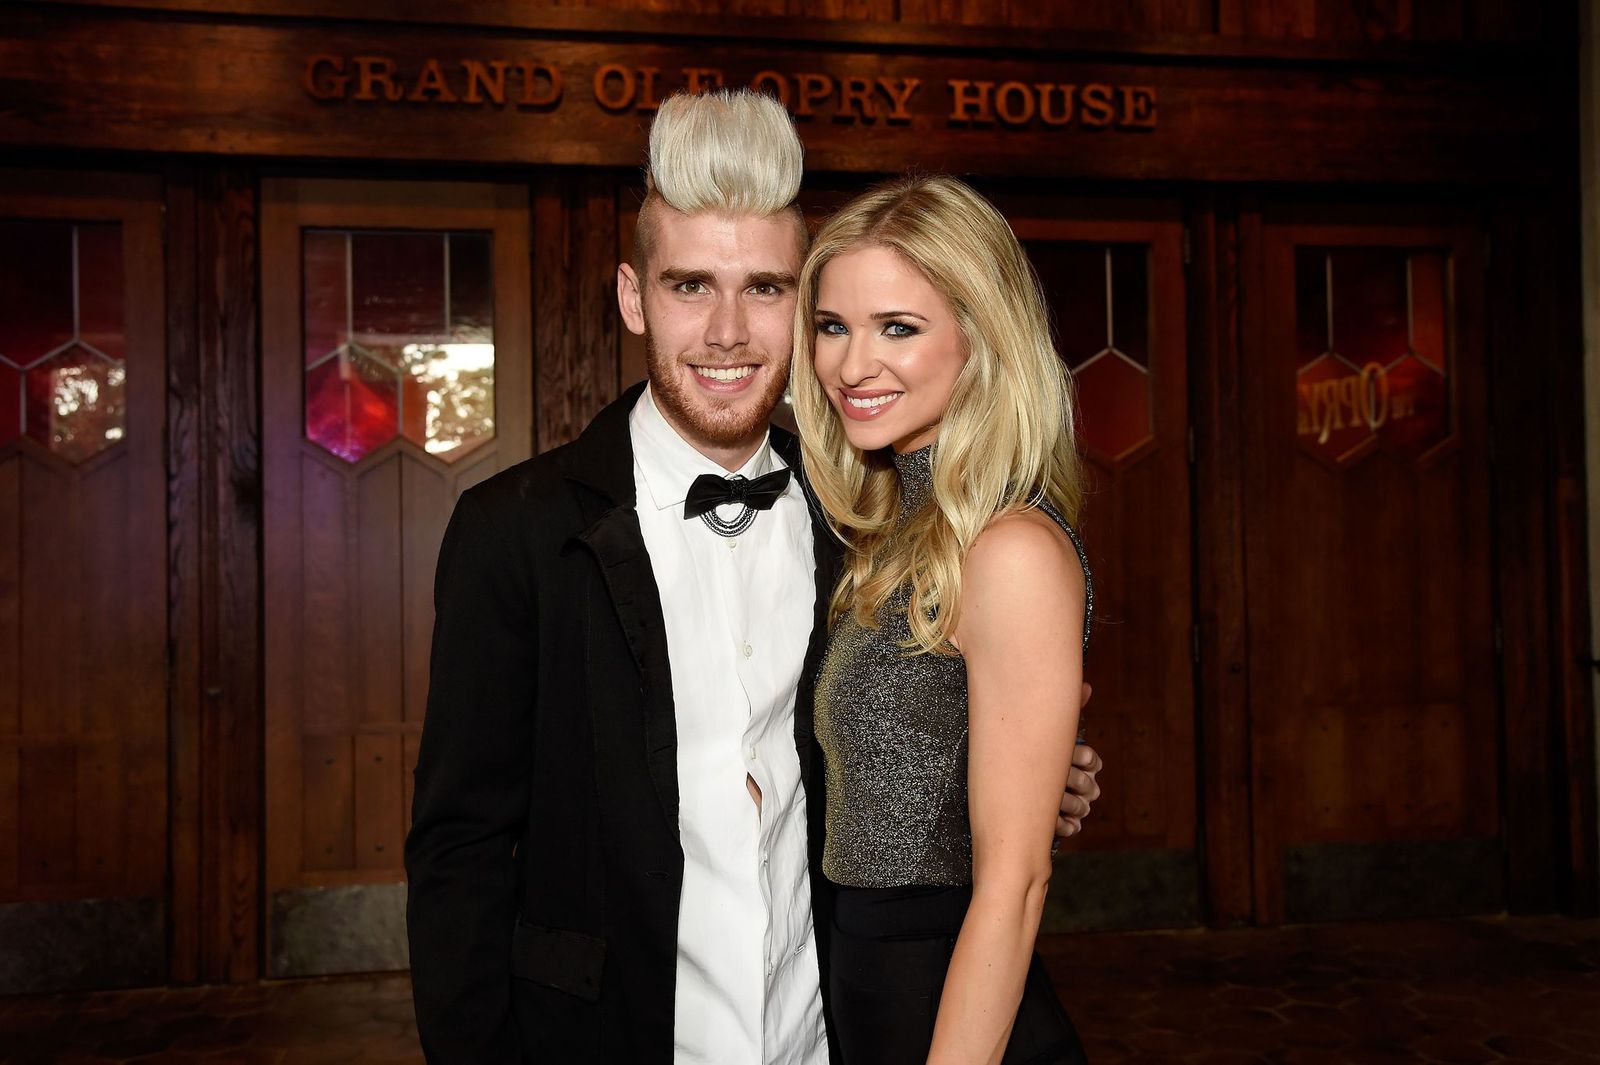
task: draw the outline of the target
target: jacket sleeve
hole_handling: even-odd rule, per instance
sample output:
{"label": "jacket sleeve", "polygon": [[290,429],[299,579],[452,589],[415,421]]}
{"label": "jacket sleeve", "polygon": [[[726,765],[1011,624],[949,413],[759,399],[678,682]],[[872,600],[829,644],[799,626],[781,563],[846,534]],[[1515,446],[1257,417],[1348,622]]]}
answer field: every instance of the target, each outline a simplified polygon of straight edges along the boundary
{"label": "jacket sleeve", "polygon": [[537,649],[535,596],[527,558],[495,520],[495,501],[470,491],[460,498],[443,539],[436,576],[430,686],[415,778],[412,827],[406,843],[409,943],[417,1024],[425,1057],[435,1065],[518,1062],[519,1039],[511,1003],[511,944],[516,912],[516,877],[513,852],[526,820],[533,755]]}

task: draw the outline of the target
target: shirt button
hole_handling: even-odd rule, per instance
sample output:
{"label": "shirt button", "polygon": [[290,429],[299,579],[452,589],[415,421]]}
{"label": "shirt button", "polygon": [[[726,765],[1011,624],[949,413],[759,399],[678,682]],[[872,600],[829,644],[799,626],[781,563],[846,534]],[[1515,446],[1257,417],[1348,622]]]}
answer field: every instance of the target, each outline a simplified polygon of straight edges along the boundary
{"label": "shirt button", "polygon": [[738,547],[738,542],[737,538],[729,538],[728,544],[730,551],[734,550]]}
{"label": "shirt button", "polygon": [[766,852],[762,852],[762,864],[765,868],[769,863],[769,854]]}
{"label": "shirt button", "polygon": [[753,648],[746,642],[742,647],[743,656],[748,659],[753,656]]}

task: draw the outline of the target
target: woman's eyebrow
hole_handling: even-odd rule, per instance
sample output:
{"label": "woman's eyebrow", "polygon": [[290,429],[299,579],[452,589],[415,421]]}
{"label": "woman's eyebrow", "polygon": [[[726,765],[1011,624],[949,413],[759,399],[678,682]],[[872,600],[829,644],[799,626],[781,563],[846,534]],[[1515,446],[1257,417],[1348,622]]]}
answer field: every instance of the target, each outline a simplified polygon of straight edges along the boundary
{"label": "woman's eyebrow", "polygon": [[926,317],[913,311],[898,310],[892,311],[879,312],[870,316],[872,320],[879,321],[900,317],[911,317],[926,322],[930,320]]}

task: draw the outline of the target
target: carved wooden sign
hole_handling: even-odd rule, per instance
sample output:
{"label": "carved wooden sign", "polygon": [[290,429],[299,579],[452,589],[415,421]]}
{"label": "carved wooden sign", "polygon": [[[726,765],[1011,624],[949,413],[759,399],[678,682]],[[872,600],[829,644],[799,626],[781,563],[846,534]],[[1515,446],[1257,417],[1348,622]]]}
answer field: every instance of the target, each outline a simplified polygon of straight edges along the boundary
{"label": "carved wooden sign", "polygon": [[0,70],[5,70],[6,102],[0,109],[0,146],[443,165],[568,165],[638,167],[643,158],[650,113],[673,90],[748,84],[783,101],[798,121],[809,171],[895,173],[910,169],[1042,178],[1154,181],[1525,183],[1553,172],[1551,117],[1538,82],[1519,69],[1483,66],[1417,73],[1383,68],[1335,78],[1315,65],[1225,63],[1159,56],[1099,57],[961,50],[958,38],[941,48],[676,38],[671,41],[497,33],[470,28],[169,17],[51,5],[0,5]]}
{"label": "carved wooden sign", "polygon": [[[952,126],[997,126],[1003,128],[1154,130],[1157,124],[1157,88],[1147,85],[951,78],[932,83],[922,77],[840,76],[825,72],[759,69],[747,81],[748,87],[773,95],[798,118],[818,117],[849,123],[901,125],[911,123],[914,113],[941,116]],[[731,85],[727,72],[717,67],[686,66],[665,72],[662,67],[610,62],[595,67],[579,100],[567,91],[571,80],[558,63],[533,58],[441,60],[430,56],[408,71],[394,56],[379,54],[338,55],[317,52],[305,60],[300,83],[311,100],[387,104],[416,104],[541,111],[567,106],[590,106],[612,114],[654,112],[663,97],[677,91],[697,92]]]}

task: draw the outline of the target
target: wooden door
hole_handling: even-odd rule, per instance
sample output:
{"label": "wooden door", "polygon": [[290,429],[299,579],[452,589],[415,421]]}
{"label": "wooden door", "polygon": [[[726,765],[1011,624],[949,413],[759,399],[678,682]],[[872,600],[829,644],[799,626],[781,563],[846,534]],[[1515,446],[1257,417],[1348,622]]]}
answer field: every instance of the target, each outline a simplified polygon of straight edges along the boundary
{"label": "wooden door", "polygon": [[155,176],[0,171],[0,944],[0,994],[71,987],[160,983],[166,972],[167,791],[165,374],[161,183]]}
{"label": "wooden door", "polygon": [[271,179],[262,187],[263,429],[265,576],[267,970],[272,977],[405,967],[403,840],[409,824],[411,778],[427,695],[433,576],[441,536],[460,491],[531,454],[532,436],[528,208],[524,186]]}
{"label": "wooden door", "polygon": [[1197,923],[1200,913],[1196,826],[1192,579],[1183,227],[1176,207],[1110,202],[1000,200],[1038,273],[1053,313],[1058,349],[1072,371],[1080,417],[1079,445],[1088,465],[1090,488],[1080,524],[1093,568],[1097,617],[1084,675],[1096,690],[1083,718],[1087,737],[1106,758],[1105,789],[1081,835],[1064,846],[1048,904],[1047,930],[1167,927]]}
{"label": "wooden door", "polygon": [[1480,231],[1461,225],[1327,223],[1251,215],[1242,226],[1245,283],[1242,411],[1256,914],[1261,923],[1389,915],[1479,912],[1501,908],[1503,894],[1496,768],[1495,638],[1493,616]]}

